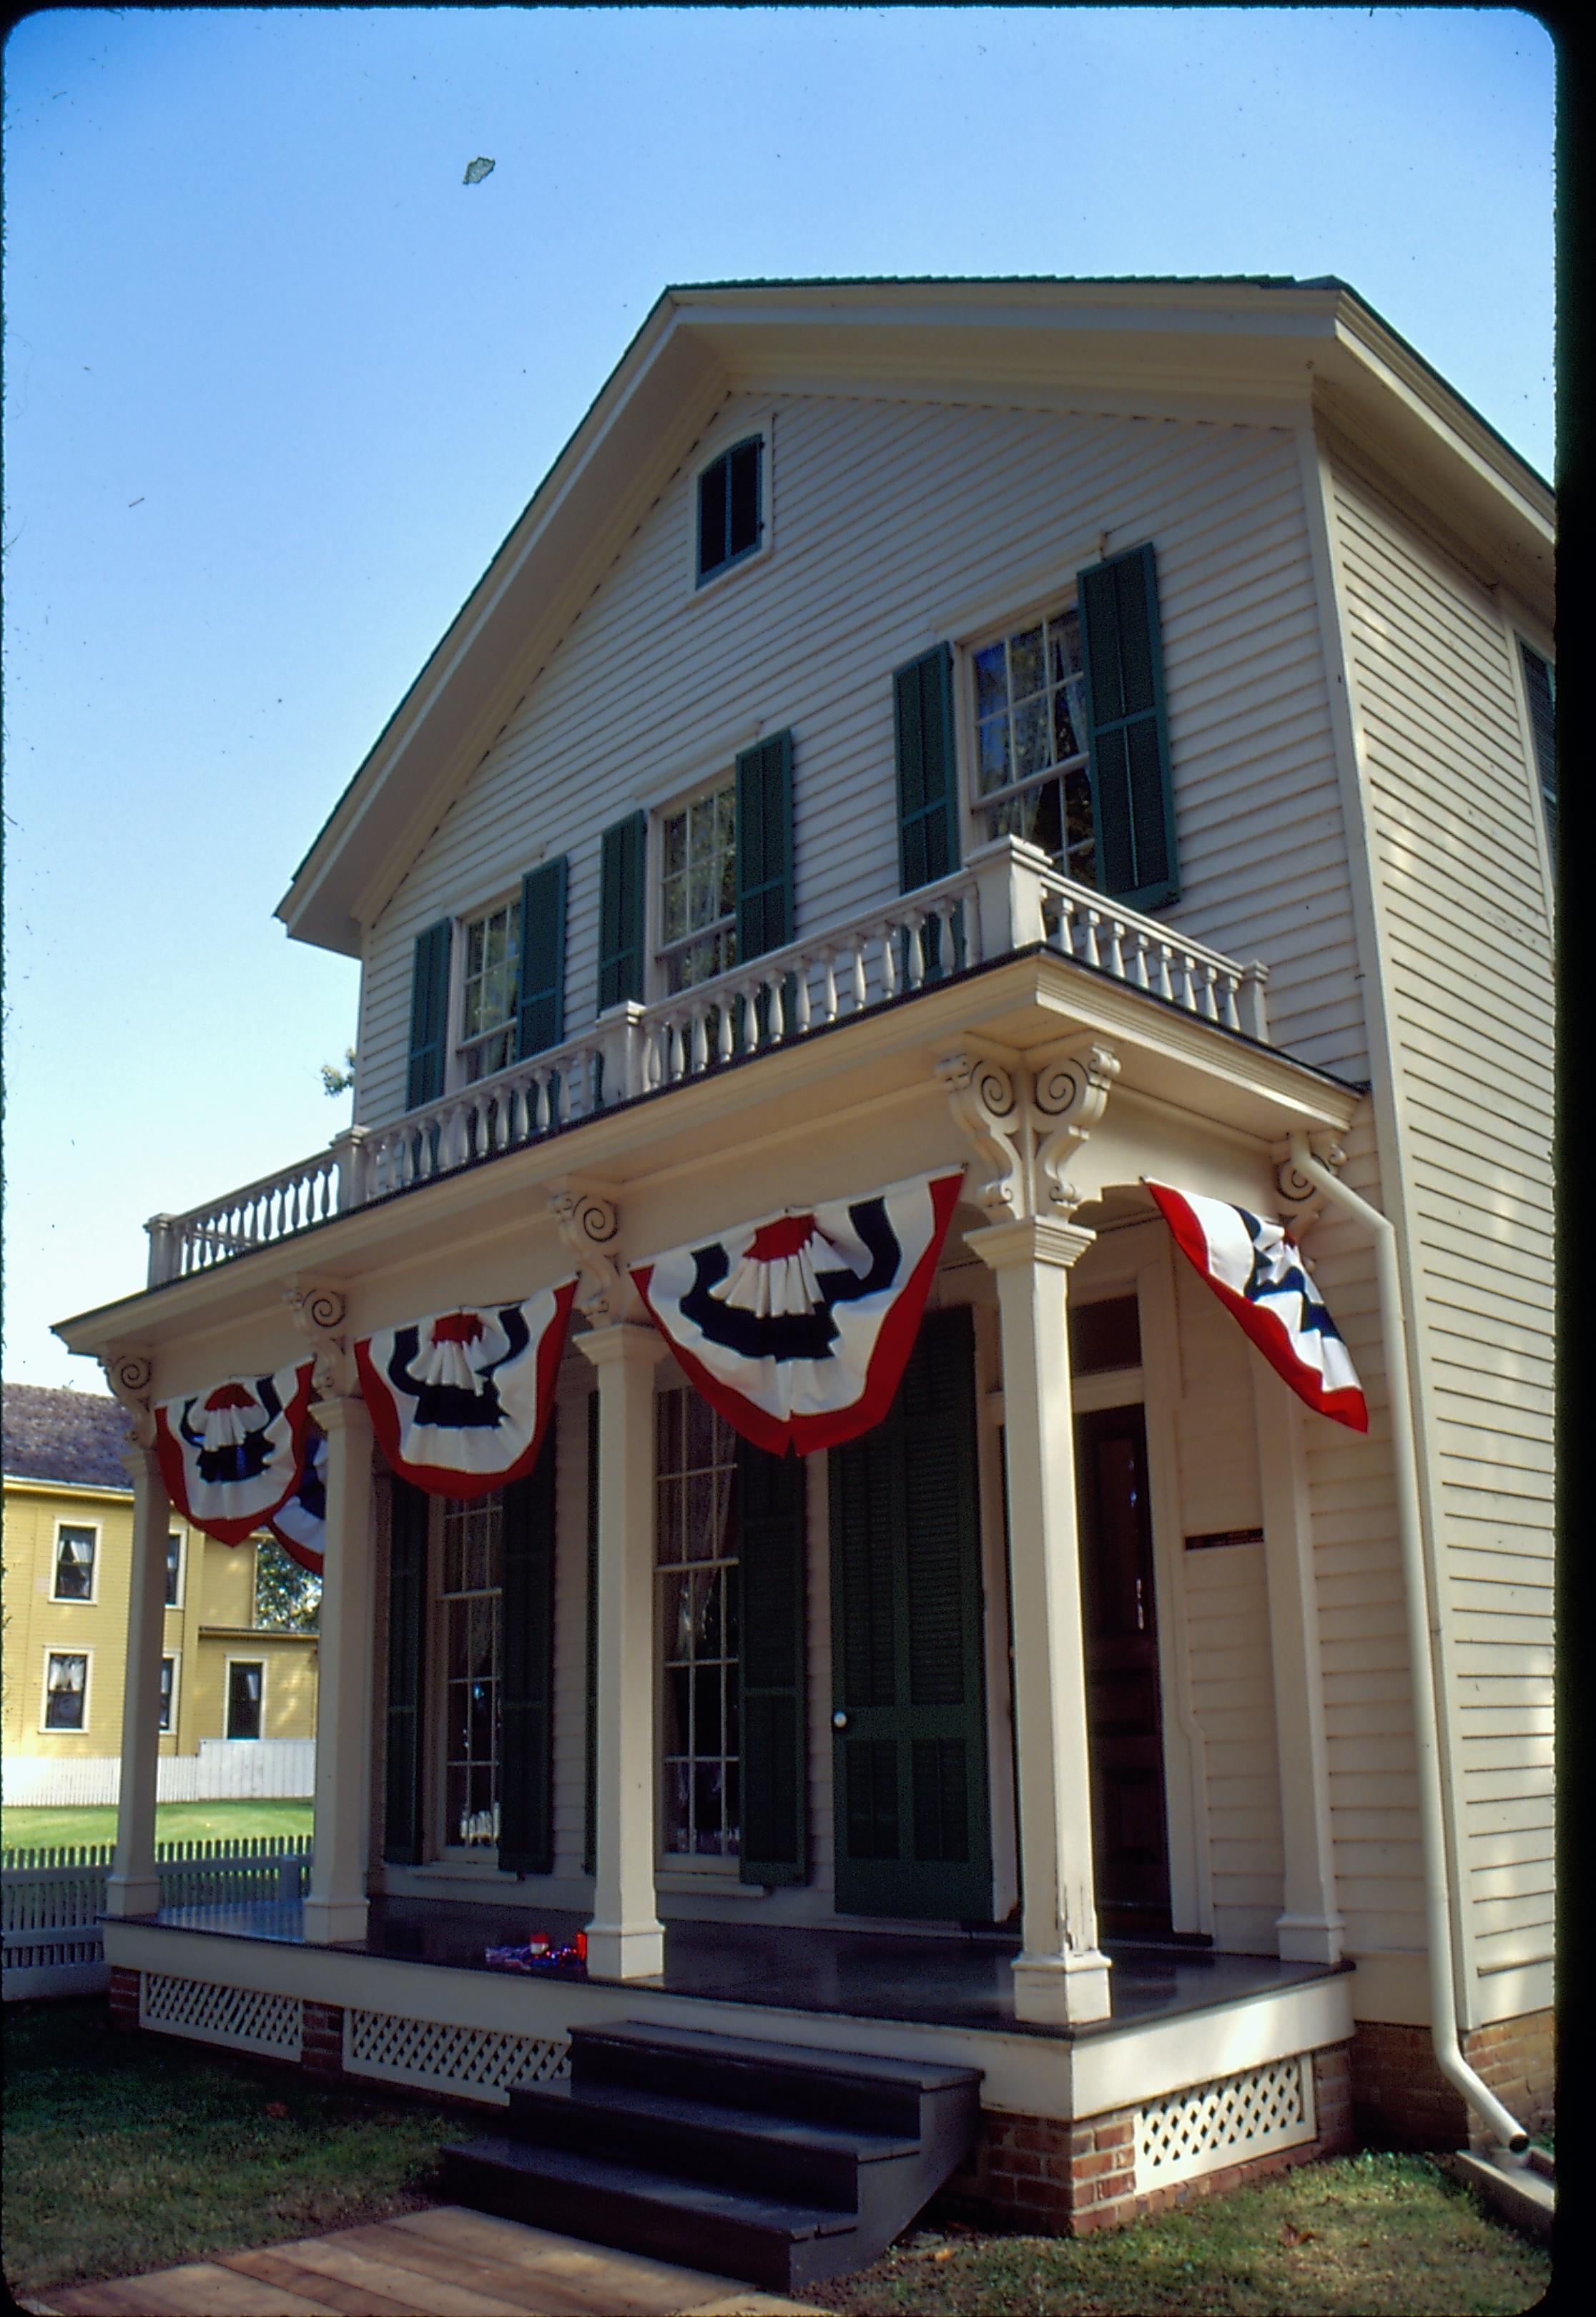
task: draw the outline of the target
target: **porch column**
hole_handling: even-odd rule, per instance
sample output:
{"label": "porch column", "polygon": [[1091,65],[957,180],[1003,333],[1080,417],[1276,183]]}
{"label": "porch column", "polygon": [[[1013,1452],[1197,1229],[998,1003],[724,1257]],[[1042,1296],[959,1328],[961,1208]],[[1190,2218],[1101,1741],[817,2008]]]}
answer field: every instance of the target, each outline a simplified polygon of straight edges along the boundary
{"label": "porch column", "polygon": [[596,1637],[595,1880],[593,1919],[587,1927],[587,1968],[596,1979],[648,1978],[663,1970],[664,1932],[655,1910],[655,1742],[654,1595],[655,1528],[655,1452],[654,1370],[667,1348],[654,1327],[615,1322],[589,1331],[575,1340],[597,1370],[599,1407]]}
{"label": "porch column", "polygon": [[1284,1910],[1276,1921],[1279,1952],[1282,1959],[1332,1963],[1341,1960],[1344,1926],[1338,1914],[1332,1837],[1322,1670],[1302,1411],[1296,1395],[1260,1358],[1249,1360],[1253,1385],[1262,1493],[1284,1862]]}
{"label": "porch column", "polygon": [[161,1900],[155,1851],[159,1725],[160,1667],[165,1638],[166,1546],[172,1512],[155,1447],[133,1445],[125,1451],[123,1461],[133,1480],[133,1528],[116,1847],[104,1899],[108,1915],[136,1916],[156,1912]]}
{"label": "porch column", "polygon": [[315,1402],[311,1411],[327,1436],[325,1555],[319,1621],[314,1833],[309,1891],[303,1902],[303,1938],[309,1943],[359,1941],[366,1935],[370,1798],[374,1577],[372,1535],[372,1431],[369,1411],[359,1399],[337,1396]]}
{"label": "porch column", "polygon": [[1089,1230],[1048,1219],[995,1223],[967,1234],[967,1244],[994,1271],[999,1296],[1010,1540],[1022,1950],[1013,1967],[1015,2015],[1022,2020],[1062,2025],[1110,2016],[1109,1962],[1098,1946],[1092,1863],[1085,1659],[1080,1579],[1067,1322],[1067,1273],[1094,1236]]}

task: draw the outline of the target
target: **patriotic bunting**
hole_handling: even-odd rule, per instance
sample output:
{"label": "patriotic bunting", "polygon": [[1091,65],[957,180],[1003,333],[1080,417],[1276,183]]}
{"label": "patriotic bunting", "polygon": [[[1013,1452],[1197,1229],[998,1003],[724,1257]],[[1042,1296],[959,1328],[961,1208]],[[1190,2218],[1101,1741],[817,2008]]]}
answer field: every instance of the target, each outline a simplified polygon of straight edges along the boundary
{"label": "patriotic bunting", "polygon": [[1342,1339],[1315,1289],[1298,1252],[1282,1227],[1225,1202],[1187,1194],[1147,1179],[1146,1186],[1170,1225],[1177,1244],[1266,1358],[1308,1407],[1357,1431],[1368,1432],[1367,1401]]}
{"label": "patriotic bunting", "polygon": [[318,1577],[325,1572],[326,1437],[317,1426],[311,1426],[305,1458],[297,1487],[269,1524],[272,1535],[297,1563]]}
{"label": "patriotic bunting", "polygon": [[482,1309],[459,1310],[374,1334],[354,1345],[362,1392],[379,1440],[393,1471],[429,1493],[462,1500],[480,1497],[527,1474],[535,1463],[548,1422],[577,1282],[574,1277],[522,1302]]}
{"label": "patriotic bunting", "polygon": [[268,1375],[229,1379],[206,1391],[159,1402],[155,1411],[157,1452],[169,1498],[191,1525],[230,1545],[236,1545],[276,1515],[296,1487],[304,1457],[312,1385],[311,1361]]}
{"label": "patriotic bunting", "polygon": [[900,1382],[963,1178],[961,1169],[894,1185],[870,1196],[773,1216],[629,1266],[640,1296],[691,1382],[744,1437],[768,1452],[805,1454],[846,1442],[871,1429],[886,1414]]}

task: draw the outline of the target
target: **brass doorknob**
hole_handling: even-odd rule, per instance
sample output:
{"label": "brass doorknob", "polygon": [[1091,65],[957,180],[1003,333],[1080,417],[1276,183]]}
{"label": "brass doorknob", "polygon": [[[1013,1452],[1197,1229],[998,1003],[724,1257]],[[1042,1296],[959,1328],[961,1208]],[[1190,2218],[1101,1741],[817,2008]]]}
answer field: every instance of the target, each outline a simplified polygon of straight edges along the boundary
{"label": "brass doorknob", "polygon": [[848,1726],[849,1718],[846,1712],[839,1709],[832,1715],[832,1726],[838,1731],[845,1730]]}

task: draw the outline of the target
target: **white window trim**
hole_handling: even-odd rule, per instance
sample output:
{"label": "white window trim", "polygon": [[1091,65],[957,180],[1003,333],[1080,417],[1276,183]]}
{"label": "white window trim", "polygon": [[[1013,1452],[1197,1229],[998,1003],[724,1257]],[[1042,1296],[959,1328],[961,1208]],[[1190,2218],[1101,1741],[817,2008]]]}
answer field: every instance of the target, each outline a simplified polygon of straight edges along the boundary
{"label": "white window trim", "polygon": [[[663,930],[664,824],[666,819],[688,810],[693,802],[730,785],[734,797],[734,875],[736,856],[735,807],[736,773],[736,760],[744,747],[758,746],[757,738],[745,742],[648,809],[645,856],[646,891],[645,926],[647,953],[645,986],[650,1002],[664,1003],[670,995]],[[732,925],[736,925],[735,885]]]}
{"label": "white window trim", "polygon": [[182,1669],[182,1650],[162,1651],[162,1660],[171,1660],[173,1670],[170,1718],[166,1728],[158,1731],[160,1737],[175,1739],[178,1732]]}
{"label": "white window trim", "polygon": [[[704,601],[717,593],[726,583],[763,568],[771,560],[775,541],[775,410],[769,407],[748,416],[734,425],[718,416],[710,424],[709,446],[694,460],[690,475],[687,524],[686,584],[689,601]],[[700,479],[707,470],[736,446],[756,436],[761,440],[761,538],[759,546],[701,580],[698,577]]]}
{"label": "white window trim", "polygon": [[961,625],[952,635],[955,775],[959,793],[959,829],[965,854],[986,842],[983,818],[989,806],[978,792],[979,740],[973,662],[977,652],[1048,618],[1079,610],[1079,591],[1074,576],[1046,593],[1018,601],[1012,608]]}
{"label": "white window trim", "polygon": [[[102,1561],[104,1539],[103,1524],[99,1520],[58,1516],[54,1523],[50,1569],[51,1605],[77,1609],[97,1606],[100,1598]],[[89,1530],[94,1538],[90,1589],[86,1596],[78,1597],[60,1595],[55,1588],[58,1580],[61,1533],[67,1529]]]}
{"label": "white window trim", "polygon": [[[38,1726],[40,1734],[51,1738],[79,1737],[89,1733],[92,1724],[92,1716],[94,1651],[93,1647],[63,1647],[58,1644],[45,1644],[42,1654],[41,1686]],[[49,1724],[47,1718],[49,1695],[49,1669],[51,1658],[80,1656],[85,1659],[83,1719],[76,1729],[65,1729]]]}
{"label": "white window trim", "polygon": [[179,1545],[175,1591],[174,1597],[165,1605],[168,1613],[176,1614],[184,1609],[191,1536],[190,1532],[181,1525],[168,1527],[168,1535],[176,1534]]}
{"label": "white window trim", "polygon": [[[227,1653],[224,1659],[224,1677],[222,1696],[223,1737],[226,1741],[245,1744],[264,1742],[268,1731],[269,1660],[265,1652],[258,1654]],[[230,1714],[231,1673],[234,1664],[258,1665],[261,1675],[260,1728],[258,1739],[233,1739],[227,1725]]]}

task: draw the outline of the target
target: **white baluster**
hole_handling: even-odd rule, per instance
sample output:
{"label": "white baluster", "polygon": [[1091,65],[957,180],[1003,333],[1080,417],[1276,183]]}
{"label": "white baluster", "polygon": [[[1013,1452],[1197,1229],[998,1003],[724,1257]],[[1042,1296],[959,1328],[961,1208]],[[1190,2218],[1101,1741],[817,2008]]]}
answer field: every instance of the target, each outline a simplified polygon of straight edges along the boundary
{"label": "white baluster", "polygon": [[1224,977],[1221,1020],[1226,1027],[1240,1031],[1241,1025],[1237,999],[1238,996],[1239,979],[1235,973],[1228,973]]}
{"label": "white baluster", "polygon": [[755,985],[745,983],[737,990],[737,998],[741,1010],[742,1050],[748,1054],[757,1051],[760,1043]]}
{"label": "white baluster", "polygon": [[717,1033],[716,1042],[718,1058],[722,1064],[730,1060],[735,1046],[735,1031],[733,1018],[733,1001],[723,996],[716,1009]]}
{"label": "white baluster", "polygon": [[692,1007],[691,1019],[691,1066],[693,1075],[700,1074],[708,1066],[709,1053],[707,1010],[701,1004]]}
{"label": "white baluster", "polygon": [[926,917],[923,911],[908,916],[905,925],[905,977],[908,988],[913,990],[921,987],[924,978],[923,930]]}
{"label": "white baluster", "polygon": [[1115,917],[1109,920],[1109,944],[1107,962],[1109,970],[1116,978],[1126,979],[1122,944],[1126,928],[1122,921]]}
{"label": "white baluster", "polygon": [[867,1003],[868,989],[866,961],[866,935],[862,932],[854,938],[851,947],[852,963],[851,983],[854,1012],[862,1010]]}
{"label": "white baluster", "polygon": [[1152,938],[1146,930],[1138,930],[1136,936],[1136,946],[1130,978],[1136,986],[1144,990],[1151,987],[1147,968],[1147,955]]}
{"label": "white baluster", "polygon": [[764,986],[768,995],[768,1044],[773,1046],[782,1042],[786,1030],[783,984],[784,977],[777,975],[767,978]]}
{"label": "white baluster", "polygon": [[1097,936],[1097,929],[1101,920],[1099,911],[1088,907],[1083,913],[1083,962],[1094,967],[1101,963]]}
{"label": "white baluster", "polygon": [[796,969],[793,977],[794,1019],[790,1026],[793,1034],[800,1037],[807,1034],[811,1025],[811,1006],[809,985],[810,966],[807,961],[801,961]]}
{"label": "white baluster", "polygon": [[827,948],[821,960],[822,974],[822,1019],[828,1024],[837,1019],[839,1007],[835,970],[838,953],[835,950]]}
{"label": "white baluster", "polygon": [[1217,968],[1210,962],[1206,967],[1202,994],[1202,1009],[1206,1017],[1212,1022],[1218,1022],[1220,1016],[1216,987],[1217,977]]}
{"label": "white baluster", "polygon": [[946,896],[935,905],[935,913],[941,927],[940,948],[941,972],[945,976],[954,972],[957,963],[957,951],[954,933],[955,922],[961,904],[957,897]]}
{"label": "white baluster", "polygon": [[1172,975],[1172,950],[1168,943],[1160,943],[1158,953],[1158,969],[1157,993],[1172,1003],[1175,994]]}
{"label": "white baluster", "polygon": [[889,922],[878,928],[878,936],[881,945],[881,976],[883,998],[889,998],[896,995],[898,980],[897,962],[896,953],[896,926]]}
{"label": "white baluster", "polygon": [[1181,1001],[1188,1010],[1197,1013],[1199,1009],[1194,975],[1195,962],[1190,952],[1181,953],[1181,962],[1183,987]]}

